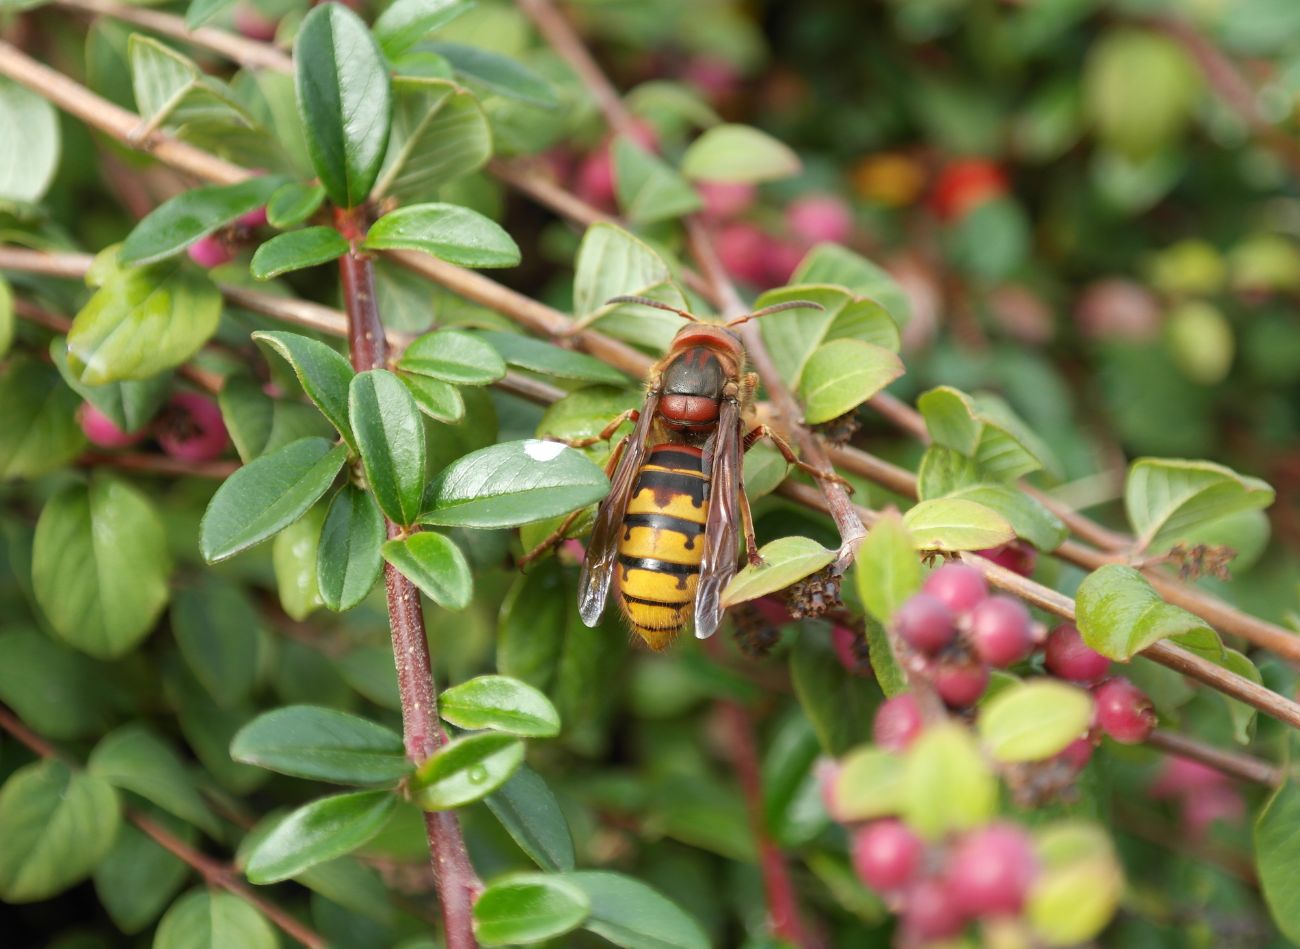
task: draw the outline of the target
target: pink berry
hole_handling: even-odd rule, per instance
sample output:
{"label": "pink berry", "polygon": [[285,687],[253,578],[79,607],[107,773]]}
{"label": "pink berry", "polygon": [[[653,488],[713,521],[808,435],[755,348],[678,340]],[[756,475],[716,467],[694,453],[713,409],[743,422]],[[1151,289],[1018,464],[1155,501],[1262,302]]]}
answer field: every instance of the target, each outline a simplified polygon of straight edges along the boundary
{"label": "pink berry", "polygon": [[222,240],[213,234],[200,239],[188,247],[187,252],[189,257],[200,266],[209,269],[216,267],[228,262],[233,258],[233,254]]}
{"label": "pink berry", "polygon": [[789,624],[794,621],[785,603],[774,596],[764,596],[752,602],[764,620],[770,625],[778,628]]}
{"label": "pink berry", "polygon": [[1046,668],[1055,676],[1071,681],[1088,684],[1100,681],[1109,672],[1109,660],[1086,645],[1076,626],[1070,623],[1061,623],[1047,638],[1044,651]]}
{"label": "pink berry", "polygon": [[905,897],[905,905],[902,915],[903,945],[955,937],[964,927],[965,919],[952,897],[950,889],[942,879],[930,878],[919,882],[908,890]]}
{"label": "pink berry", "polygon": [[855,832],[852,845],[853,864],[860,878],[876,891],[885,892],[899,890],[912,882],[919,870],[923,855],[924,845],[920,838],[900,821],[893,819],[876,821]]}
{"label": "pink berry", "polygon": [[752,184],[715,181],[704,181],[696,184],[696,190],[703,202],[703,214],[712,220],[721,221],[736,217],[745,212],[753,203],[757,195],[757,188]]}
{"label": "pink berry", "polygon": [[1145,741],[1154,729],[1157,719],[1152,703],[1143,692],[1127,679],[1118,677],[1109,680],[1096,687],[1093,692],[1096,705],[1097,723],[1104,732],[1117,742],[1124,744],[1135,744]]}
{"label": "pink berry", "polygon": [[809,243],[827,242],[842,243],[850,237],[853,227],[852,213],[844,200],[832,195],[812,195],[794,200],[786,209],[786,222],[792,232]]}
{"label": "pink berry", "polygon": [[764,254],[764,283],[769,286],[778,286],[787,284],[802,262],[806,252],[805,246],[795,242],[781,240],[769,237]]}
{"label": "pink berry", "polygon": [[993,548],[978,551],[979,555],[1023,577],[1028,577],[1032,575],[1036,567],[1037,551],[1031,546],[1019,540]]}
{"label": "pink berry", "polygon": [[255,6],[247,2],[241,2],[235,6],[233,17],[233,24],[237,32],[250,39],[265,42],[269,42],[275,39],[278,23],[262,14]]}
{"label": "pink berry", "polygon": [[880,705],[875,714],[873,725],[873,738],[875,743],[881,747],[891,751],[902,751],[919,735],[923,727],[923,720],[919,704],[915,696],[909,692],[892,697]]}
{"label": "pink berry", "polygon": [[1089,761],[1093,753],[1094,747],[1091,741],[1086,738],[1081,738],[1075,740],[1062,751],[1057,757],[1078,771],[1083,769]]}
{"label": "pink berry", "polygon": [[726,98],[738,91],[741,79],[740,75],[736,68],[726,60],[712,56],[698,56],[688,62],[682,72],[682,78],[714,100]]}
{"label": "pink berry", "polygon": [[1037,863],[1031,841],[1025,831],[1013,824],[993,824],[967,836],[952,854],[949,866],[948,891],[960,912],[976,917],[1017,914],[1037,871]]}
{"label": "pink berry", "polygon": [[1025,658],[1033,650],[1033,624],[1027,608],[1017,599],[1000,595],[990,597],[979,604],[970,612],[968,638],[976,653],[986,662],[998,668],[1005,668]]}
{"label": "pink berry", "polygon": [[768,236],[751,224],[743,222],[733,222],[718,229],[715,238],[715,246],[719,257],[725,269],[736,279],[754,285],[765,285],[767,280],[766,253],[769,242]]}
{"label": "pink berry", "polygon": [[237,226],[249,229],[254,230],[267,226],[268,222],[266,206],[262,206],[244,214],[239,217],[236,222]]}
{"label": "pink berry", "polygon": [[950,644],[956,636],[955,616],[951,610],[940,600],[926,593],[918,593],[910,598],[896,611],[893,620],[898,635],[913,648],[926,655],[934,655]]}
{"label": "pink berry", "polygon": [[939,663],[932,675],[932,681],[936,691],[945,704],[952,708],[962,708],[972,705],[984,694],[990,679],[989,667],[976,658],[961,660],[950,660]]}
{"label": "pink berry", "polygon": [[1176,756],[1167,758],[1158,778],[1149,791],[1151,797],[1159,799],[1163,798],[1192,797],[1204,792],[1225,786],[1229,783],[1227,776],[1218,770],[1193,760]]}
{"label": "pink berry", "polygon": [[603,210],[612,210],[616,204],[616,193],[613,162],[608,147],[602,145],[583,158],[578,168],[575,185],[576,193],[586,202]]}
{"label": "pink berry", "polygon": [[1188,796],[1183,803],[1182,823],[1192,837],[1202,837],[1213,823],[1219,822],[1234,824],[1240,823],[1245,813],[1245,807],[1241,795],[1236,789],[1229,787],[1217,787]]}
{"label": "pink berry", "polygon": [[983,575],[977,568],[962,563],[950,563],[939,567],[927,576],[922,588],[924,592],[946,604],[950,610],[961,613],[969,611],[985,600],[988,595],[988,587]]}
{"label": "pink berry", "polygon": [[198,393],[181,391],[173,395],[161,419],[156,438],[168,455],[188,462],[207,462],[219,457],[229,444],[229,437],[219,408],[213,400]]}
{"label": "pink berry", "polygon": [[77,413],[78,421],[85,435],[90,442],[98,447],[113,449],[128,447],[142,440],[145,436],[145,432],[129,433],[119,429],[113,421],[89,402],[84,402]]}
{"label": "pink berry", "polygon": [[872,670],[864,652],[860,652],[860,638],[853,630],[841,625],[835,625],[832,630],[832,645],[838,659],[843,668],[851,674],[859,676],[872,676]]}

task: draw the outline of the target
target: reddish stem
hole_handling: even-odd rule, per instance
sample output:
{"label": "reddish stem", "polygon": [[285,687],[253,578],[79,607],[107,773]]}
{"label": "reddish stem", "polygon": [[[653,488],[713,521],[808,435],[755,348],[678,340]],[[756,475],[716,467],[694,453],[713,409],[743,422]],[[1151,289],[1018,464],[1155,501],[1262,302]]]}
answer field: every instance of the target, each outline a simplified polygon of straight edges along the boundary
{"label": "reddish stem", "polygon": [[[402,710],[405,749],[410,760],[418,766],[448,741],[439,724],[431,660],[419,590],[389,563],[384,569],[390,627]],[[372,259],[358,247],[367,229],[361,208],[335,211],[336,226],[352,247],[339,261],[348,323],[348,336],[352,365],[358,372],[384,367],[387,356],[386,339],[378,311]],[[471,949],[478,945],[473,932],[472,903],[482,886],[469,860],[460,824],[453,811],[426,813],[425,824],[442,912],[448,949]],[[402,527],[386,519],[389,539],[402,535]]]}

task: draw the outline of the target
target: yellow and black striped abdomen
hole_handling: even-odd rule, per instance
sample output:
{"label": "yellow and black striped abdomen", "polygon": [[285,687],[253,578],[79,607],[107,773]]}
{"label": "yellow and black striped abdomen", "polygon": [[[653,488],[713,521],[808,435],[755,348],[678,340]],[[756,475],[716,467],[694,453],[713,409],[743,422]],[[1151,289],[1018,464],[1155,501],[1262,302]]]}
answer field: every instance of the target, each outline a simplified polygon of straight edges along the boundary
{"label": "yellow and black striped abdomen", "polygon": [[703,471],[700,449],[675,443],[655,446],[637,476],[624,516],[616,583],[619,602],[635,631],[654,650],[666,648],[691,616],[704,544],[704,532],[709,500],[709,478]]}

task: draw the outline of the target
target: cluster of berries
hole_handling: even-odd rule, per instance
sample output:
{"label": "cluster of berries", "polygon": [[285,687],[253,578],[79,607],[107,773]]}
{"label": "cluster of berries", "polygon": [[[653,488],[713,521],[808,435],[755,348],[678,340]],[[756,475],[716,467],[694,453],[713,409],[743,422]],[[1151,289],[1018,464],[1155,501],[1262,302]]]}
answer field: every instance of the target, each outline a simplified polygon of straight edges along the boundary
{"label": "cluster of berries", "polygon": [[197,463],[214,460],[224,452],[229,444],[229,436],[218,405],[210,398],[195,392],[179,391],[172,395],[167,404],[151,422],[134,432],[124,432],[106,415],[89,402],[83,403],[77,415],[82,430],[92,444],[105,449],[123,449],[152,436],[167,455],[182,461]]}

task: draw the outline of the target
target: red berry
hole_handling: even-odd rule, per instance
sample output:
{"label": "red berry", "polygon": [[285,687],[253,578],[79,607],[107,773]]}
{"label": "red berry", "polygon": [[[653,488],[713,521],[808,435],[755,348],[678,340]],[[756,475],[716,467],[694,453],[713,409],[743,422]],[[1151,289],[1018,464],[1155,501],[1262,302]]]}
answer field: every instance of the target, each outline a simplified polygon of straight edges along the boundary
{"label": "red berry", "polygon": [[1096,705],[1097,723],[1106,734],[1116,741],[1125,744],[1135,744],[1145,741],[1154,729],[1157,719],[1152,703],[1143,692],[1127,679],[1118,677],[1109,680],[1096,687],[1093,692]]}
{"label": "red berry", "polygon": [[269,42],[274,40],[277,32],[278,22],[265,16],[255,6],[247,2],[242,2],[236,5],[233,15],[233,23],[235,30],[247,38],[263,42]]}
{"label": "red berry", "polygon": [[1037,552],[1032,546],[1018,540],[997,547],[978,551],[979,555],[1023,577],[1030,577],[1036,568]]}
{"label": "red berry", "polygon": [[200,266],[209,269],[216,267],[228,262],[233,258],[233,254],[223,241],[215,235],[210,235],[200,239],[188,247],[187,252],[189,257]]}
{"label": "red berry", "polygon": [[1013,824],[993,824],[969,835],[960,843],[952,855],[949,866],[948,891],[959,911],[970,916],[1012,915],[1019,912],[1037,870],[1037,863],[1032,844],[1026,832]]}
{"label": "red berry", "polygon": [[1222,772],[1196,761],[1171,755],[1166,761],[1157,780],[1151,787],[1149,793],[1154,798],[1192,797],[1204,792],[1228,785],[1228,778]]}
{"label": "red berry", "polygon": [[1057,758],[1072,766],[1077,771],[1083,769],[1091,758],[1094,748],[1093,743],[1086,738],[1081,738],[1074,741],[1058,754]]}
{"label": "red berry", "polygon": [[786,222],[792,232],[808,243],[830,242],[839,243],[846,241],[851,235],[853,228],[853,216],[848,206],[841,198],[831,195],[811,195],[794,200],[786,209]]}
{"label": "red berry", "polygon": [[926,593],[917,593],[901,605],[894,616],[893,621],[898,635],[913,648],[926,655],[934,655],[950,644],[956,636],[955,616],[951,610],[940,600]]}
{"label": "red berry", "polygon": [[873,739],[876,744],[890,751],[902,751],[919,735],[923,727],[923,720],[919,704],[915,696],[909,692],[892,697],[880,705],[875,714],[873,725]]}
{"label": "red berry", "polygon": [[974,567],[959,563],[951,563],[941,566],[928,575],[921,590],[944,603],[955,612],[968,612],[988,597],[987,584],[982,573]]}
{"label": "red berry", "polygon": [[902,914],[903,944],[907,945],[952,937],[960,933],[965,924],[965,918],[957,907],[950,890],[943,880],[936,878],[921,880],[908,890],[905,897],[905,906]]}
{"label": "red berry", "polygon": [[852,852],[854,867],[860,878],[875,890],[883,892],[898,890],[911,883],[919,870],[925,846],[915,833],[898,820],[888,819],[872,823],[858,830],[853,837]]}
{"label": "red berry", "polygon": [[704,204],[702,213],[711,220],[720,221],[736,217],[745,212],[753,203],[757,194],[757,189],[753,184],[715,181],[702,181],[695,186]]}
{"label": "red berry", "polygon": [[838,660],[844,669],[853,675],[864,676],[872,675],[872,671],[864,653],[859,651],[860,637],[850,628],[840,625],[835,625],[832,629],[832,644]]}
{"label": "red berry", "polygon": [[754,225],[743,222],[733,222],[718,230],[715,240],[715,246],[720,260],[725,268],[734,278],[753,285],[766,285],[768,275],[766,255],[770,239]]}
{"label": "red berry", "polygon": [[1100,681],[1109,672],[1109,660],[1086,645],[1076,626],[1070,623],[1061,623],[1047,638],[1044,651],[1046,668],[1055,676],[1071,681],[1088,684]]}
{"label": "red berry", "polygon": [[975,207],[1006,193],[1008,189],[1006,179],[997,165],[983,159],[968,159],[953,162],[943,169],[937,178],[931,200],[934,211],[942,218],[949,220],[960,218]]}
{"label": "red berry", "polygon": [[962,708],[972,705],[984,694],[990,679],[990,672],[987,665],[975,658],[942,661],[932,673],[932,681],[936,691],[945,704],[952,708]]}
{"label": "red berry", "polygon": [[239,217],[236,222],[237,226],[249,229],[254,230],[267,226],[268,222],[267,211],[266,207],[262,206],[244,214]]}
{"label": "red berry", "polygon": [[1246,810],[1240,793],[1236,789],[1229,787],[1219,787],[1206,790],[1187,797],[1184,802],[1182,817],[1183,825],[1192,837],[1202,837],[1214,822],[1239,824]]}
{"label": "red berry", "polygon": [[1033,649],[1033,624],[1029,612],[1022,602],[1011,597],[998,595],[987,599],[971,610],[967,635],[972,646],[981,659],[998,668],[1005,668],[1027,657]]}
{"label": "red berry", "polygon": [[613,210],[616,204],[616,195],[613,163],[608,147],[602,145],[583,158],[578,168],[575,184],[575,191],[584,201],[603,210]]}
{"label": "red berry", "polygon": [[801,244],[768,237],[764,255],[764,283],[769,286],[779,286],[787,284],[805,256],[805,249]]}
{"label": "red berry", "polygon": [[726,60],[713,56],[699,56],[690,60],[683,69],[681,78],[701,91],[714,101],[729,97],[738,91],[741,81],[741,77],[735,66]]}
{"label": "red berry", "polygon": [[114,422],[89,402],[84,402],[77,413],[77,419],[87,439],[93,444],[99,447],[113,449],[128,447],[140,441],[145,437],[145,433],[128,433],[118,428]]}
{"label": "red berry", "polygon": [[157,439],[168,455],[185,461],[196,462],[210,461],[220,456],[229,444],[229,437],[219,408],[212,399],[194,392],[178,392],[172,396],[160,422]]}

